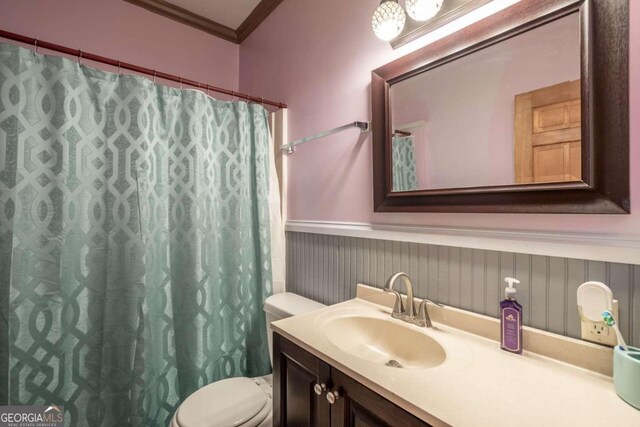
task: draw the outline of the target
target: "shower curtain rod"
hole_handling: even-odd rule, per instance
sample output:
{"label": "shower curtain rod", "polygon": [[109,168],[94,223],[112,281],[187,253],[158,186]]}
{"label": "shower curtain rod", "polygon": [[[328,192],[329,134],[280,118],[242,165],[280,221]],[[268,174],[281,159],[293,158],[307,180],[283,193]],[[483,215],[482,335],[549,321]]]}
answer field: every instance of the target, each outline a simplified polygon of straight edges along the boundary
{"label": "shower curtain rod", "polygon": [[33,45],[36,49],[41,48],[58,52],[77,57],[79,60],[84,59],[109,65],[139,73],[174,82],[210,91],[224,94],[241,99],[257,103],[270,105],[280,108],[287,108],[287,105],[283,103],[269,100],[199,82],[162,72],[94,54],[37,39],[6,31],[0,29],[0,38],[7,39],[31,45]]}

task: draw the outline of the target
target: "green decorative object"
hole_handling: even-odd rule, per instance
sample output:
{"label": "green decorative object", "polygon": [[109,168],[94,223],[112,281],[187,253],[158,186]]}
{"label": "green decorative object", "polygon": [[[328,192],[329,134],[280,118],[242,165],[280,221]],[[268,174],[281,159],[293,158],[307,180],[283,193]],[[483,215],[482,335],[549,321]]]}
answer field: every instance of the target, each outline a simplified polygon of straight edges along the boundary
{"label": "green decorative object", "polygon": [[115,74],[89,68],[67,59],[41,55],[13,45],[0,44],[0,405],[64,404],[68,426],[166,426],[179,402],[201,386],[226,377],[263,375],[270,371],[262,304],[271,291],[271,269],[268,200],[268,141],[267,112],[259,105],[214,100],[197,91],[169,88],[137,76]]}
{"label": "green decorative object", "polygon": [[614,384],[616,392],[621,398],[635,408],[640,410],[640,348],[632,347],[628,347],[628,351],[623,350],[621,346],[614,347]]}
{"label": "green decorative object", "polygon": [[413,136],[393,136],[392,141],[392,172],[393,186],[392,191],[411,191],[417,189],[417,180],[415,156],[414,143]]}

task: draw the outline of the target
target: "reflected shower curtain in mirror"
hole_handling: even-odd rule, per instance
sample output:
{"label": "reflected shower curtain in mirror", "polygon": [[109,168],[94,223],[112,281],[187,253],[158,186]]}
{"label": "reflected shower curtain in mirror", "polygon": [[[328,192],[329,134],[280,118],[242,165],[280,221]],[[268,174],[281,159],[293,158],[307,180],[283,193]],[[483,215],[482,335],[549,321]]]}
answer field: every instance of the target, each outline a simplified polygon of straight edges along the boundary
{"label": "reflected shower curtain in mirror", "polygon": [[411,191],[417,189],[417,181],[414,143],[413,136],[398,136],[394,135],[392,138],[392,191]]}
{"label": "reflected shower curtain in mirror", "polygon": [[207,383],[230,376],[267,374],[270,370],[262,304],[271,291],[271,270],[268,203],[269,181],[267,110],[258,105],[214,100],[199,92],[160,86],[142,77],[119,75],[85,67],[67,59],[39,55],[12,45],[0,45],[0,405],[64,404],[68,426],[166,426],[180,401]]}

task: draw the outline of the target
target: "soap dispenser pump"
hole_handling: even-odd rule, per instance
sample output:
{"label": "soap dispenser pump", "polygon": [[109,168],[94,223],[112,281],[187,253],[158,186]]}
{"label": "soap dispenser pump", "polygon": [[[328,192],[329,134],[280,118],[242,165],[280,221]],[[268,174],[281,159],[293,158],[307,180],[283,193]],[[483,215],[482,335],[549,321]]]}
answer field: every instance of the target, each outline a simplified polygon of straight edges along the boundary
{"label": "soap dispenser pump", "polygon": [[500,304],[501,328],[501,349],[514,353],[522,354],[522,306],[516,300],[516,290],[515,285],[521,282],[514,278],[506,277],[505,281],[508,285],[505,289],[505,299]]}

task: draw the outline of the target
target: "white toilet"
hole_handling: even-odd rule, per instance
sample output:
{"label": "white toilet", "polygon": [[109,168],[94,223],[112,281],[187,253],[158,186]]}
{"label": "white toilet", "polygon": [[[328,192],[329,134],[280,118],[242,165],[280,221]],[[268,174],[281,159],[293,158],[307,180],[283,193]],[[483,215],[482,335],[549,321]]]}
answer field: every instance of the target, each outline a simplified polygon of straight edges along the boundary
{"label": "white toilet", "polygon": [[[171,423],[171,427],[207,427],[211,426],[222,427],[272,427],[272,376],[268,375],[264,377],[254,378],[241,377],[225,379],[208,385],[198,390],[189,396],[176,411]],[[269,354],[272,358],[272,331],[270,326],[272,322],[285,318],[312,311],[325,307],[324,305],[292,293],[280,293],[267,298],[264,307],[266,318]]]}

